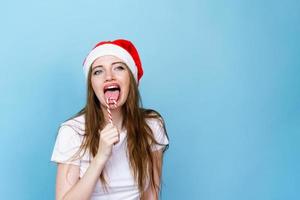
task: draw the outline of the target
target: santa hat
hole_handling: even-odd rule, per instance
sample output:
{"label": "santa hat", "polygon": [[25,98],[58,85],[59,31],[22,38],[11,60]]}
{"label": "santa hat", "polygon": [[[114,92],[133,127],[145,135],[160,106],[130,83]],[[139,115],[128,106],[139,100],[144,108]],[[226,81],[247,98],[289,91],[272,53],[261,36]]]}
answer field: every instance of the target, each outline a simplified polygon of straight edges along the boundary
{"label": "santa hat", "polygon": [[119,40],[109,41],[99,42],[91,51],[87,56],[83,64],[83,68],[86,78],[88,75],[88,73],[93,62],[98,58],[102,56],[109,55],[115,56],[119,58],[124,61],[124,63],[128,66],[132,73],[137,83],[138,83],[141,78],[143,74],[143,71],[142,66],[138,52],[134,45],[129,41],[127,40],[121,39],[117,39]]}

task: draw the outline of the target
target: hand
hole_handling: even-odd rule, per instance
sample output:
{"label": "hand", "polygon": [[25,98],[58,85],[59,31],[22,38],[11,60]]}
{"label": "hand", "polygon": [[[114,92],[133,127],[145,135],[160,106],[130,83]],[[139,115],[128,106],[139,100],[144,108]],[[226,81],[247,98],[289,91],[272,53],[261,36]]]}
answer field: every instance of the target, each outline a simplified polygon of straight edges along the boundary
{"label": "hand", "polygon": [[99,130],[100,137],[97,155],[95,156],[102,160],[106,162],[109,158],[111,156],[112,150],[113,145],[119,141],[119,135],[118,131],[116,127],[110,123],[109,122],[101,131]]}

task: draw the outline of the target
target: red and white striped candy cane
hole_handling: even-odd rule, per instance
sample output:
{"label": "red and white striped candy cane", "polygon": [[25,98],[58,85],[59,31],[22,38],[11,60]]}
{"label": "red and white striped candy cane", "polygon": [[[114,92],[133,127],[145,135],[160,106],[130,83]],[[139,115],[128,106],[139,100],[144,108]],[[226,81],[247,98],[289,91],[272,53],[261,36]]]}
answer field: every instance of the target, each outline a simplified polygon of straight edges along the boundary
{"label": "red and white striped candy cane", "polygon": [[111,110],[110,112],[109,101],[109,97],[106,102],[107,109],[109,121],[112,125],[113,124]]}
{"label": "red and white striped candy cane", "polygon": [[[110,100],[113,101],[114,107],[117,108],[117,104],[116,100],[112,99],[110,99],[108,98],[106,102],[107,109],[109,121],[112,125],[113,123],[111,111],[109,106]],[[117,142],[115,143],[113,144],[115,145],[117,143],[119,143]],[[118,137],[120,137],[119,134]]]}
{"label": "red and white striped candy cane", "polygon": [[114,106],[116,108],[117,108],[117,104],[116,100],[113,100]]}

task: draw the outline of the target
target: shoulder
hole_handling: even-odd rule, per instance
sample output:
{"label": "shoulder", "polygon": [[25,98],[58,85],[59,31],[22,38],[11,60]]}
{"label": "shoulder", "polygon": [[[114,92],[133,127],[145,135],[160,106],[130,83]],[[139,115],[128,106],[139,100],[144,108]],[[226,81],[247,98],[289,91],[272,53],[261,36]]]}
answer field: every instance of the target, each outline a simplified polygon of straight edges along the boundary
{"label": "shoulder", "polygon": [[151,130],[153,136],[155,140],[155,141],[151,148],[152,148],[152,151],[156,151],[162,149],[165,151],[168,147],[169,142],[169,138],[166,130],[164,121],[162,117],[157,111],[152,110],[148,110],[147,110],[145,115],[144,113],[145,120],[147,124]]}
{"label": "shoulder", "polygon": [[80,165],[80,162],[78,158],[75,159],[74,157],[80,148],[83,140],[84,139],[83,134],[84,136],[84,117],[82,116],[77,116],[75,117],[70,119],[62,123],[61,124],[58,131],[55,143],[51,160],[56,162],[59,163],[65,163],[69,164]]}
{"label": "shoulder", "polygon": [[84,135],[85,129],[85,118],[84,114],[81,114],[81,115],[73,117],[74,118],[69,119],[61,124],[59,128],[59,131],[65,130],[69,130],[69,131],[73,130],[73,132],[75,132],[80,135]]}
{"label": "shoulder", "polygon": [[152,130],[153,131],[154,131],[160,128],[164,128],[164,124],[162,119],[158,118],[146,118],[145,120],[147,124]]}
{"label": "shoulder", "polygon": [[80,143],[84,135],[85,131],[84,132],[85,126],[84,116],[82,115],[80,115],[67,120],[65,122],[61,123],[58,129],[57,137],[57,141],[59,141],[59,143],[67,144],[71,142]]}
{"label": "shoulder", "polygon": [[160,113],[154,110],[150,109],[142,109],[143,115],[145,119],[145,120],[148,125],[153,131],[153,128],[164,128],[165,126],[165,124],[163,118],[160,114]]}

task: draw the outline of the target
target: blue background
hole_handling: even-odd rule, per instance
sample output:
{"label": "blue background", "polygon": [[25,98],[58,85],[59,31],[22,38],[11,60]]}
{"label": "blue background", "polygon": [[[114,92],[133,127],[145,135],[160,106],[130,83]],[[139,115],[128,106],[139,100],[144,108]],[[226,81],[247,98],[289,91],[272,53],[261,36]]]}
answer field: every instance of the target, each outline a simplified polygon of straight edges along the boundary
{"label": "blue background", "polygon": [[170,147],[165,156],[163,179],[164,183],[162,199],[245,200],[293,200],[300,199],[300,162],[299,158],[300,132],[300,56],[300,1],[256,0],[249,1],[227,0],[146,1],[60,1],[56,0],[48,1],[13,1],[1,1],[0,12],[1,31],[0,38],[1,140],[0,150],[1,166],[0,194],[2,199],[24,200],[43,199],[54,199],[56,167],[50,160],[57,130],[59,124],[82,108],[85,102],[85,82],[81,64],[85,56],[95,43],[102,40],[125,38],[132,40],[139,50],[144,67],[145,73],[140,86],[144,106],[157,109],[165,118],[170,139]]}

